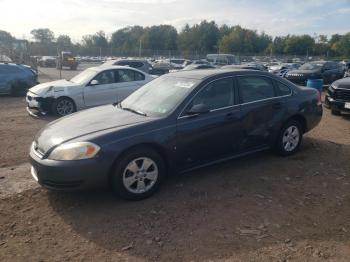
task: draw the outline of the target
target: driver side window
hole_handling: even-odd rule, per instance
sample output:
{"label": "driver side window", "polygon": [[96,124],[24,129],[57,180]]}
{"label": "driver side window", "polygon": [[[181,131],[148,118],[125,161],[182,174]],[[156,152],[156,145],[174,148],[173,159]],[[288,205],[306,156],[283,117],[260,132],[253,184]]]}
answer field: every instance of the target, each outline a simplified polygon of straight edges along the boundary
{"label": "driver side window", "polygon": [[109,71],[104,71],[98,74],[93,80],[97,80],[99,85],[102,85],[115,83],[114,72],[111,70],[107,70]]}
{"label": "driver side window", "polygon": [[207,106],[209,110],[213,110],[223,108],[234,105],[233,78],[227,78],[218,80],[209,84],[202,89],[195,97],[192,101],[191,106],[200,105],[198,104],[203,104]]}

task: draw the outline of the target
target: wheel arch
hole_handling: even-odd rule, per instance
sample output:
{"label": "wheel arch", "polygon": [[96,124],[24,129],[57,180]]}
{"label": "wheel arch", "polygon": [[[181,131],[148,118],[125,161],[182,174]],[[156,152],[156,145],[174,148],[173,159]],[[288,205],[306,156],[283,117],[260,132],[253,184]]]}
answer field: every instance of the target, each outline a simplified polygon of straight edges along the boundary
{"label": "wheel arch", "polygon": [[56,97],[55,96],[54,101],[57,101],[61,99],[68,99],[72,101],[74,105],[76,111],[77,109],[77,104],[75,100],[71,97],[64,95],[60,96]]}
{"label": "wheel arch", "polygon": [[294,120],[299,122],[301,125],[303,134],[307,132],[308,128],[307,126],[307,122],[305,116],[304,116],[300,114],[296,114],[292,116],[287,119],[283,124],[284,125],[290,121],[290,120]]}

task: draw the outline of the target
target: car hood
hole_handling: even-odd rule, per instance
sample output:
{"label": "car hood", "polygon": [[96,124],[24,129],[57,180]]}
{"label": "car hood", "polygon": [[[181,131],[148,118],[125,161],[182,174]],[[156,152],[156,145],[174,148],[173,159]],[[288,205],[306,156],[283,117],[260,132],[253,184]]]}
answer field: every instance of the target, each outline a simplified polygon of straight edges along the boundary
{"label": "car hood", "polygon": [[69,115],[52,122],[38,132],[35,138],[35,142],[37,145],[40,152],[44,154],[53,147],[55,146],[74,139],[106,130],[122,128],[137,124],[153,120],[155,118],[138,115],[134,113],[122,110],[112,105],[101,106],[93,108]]}
{"label": "car hood", "polygon": [[350,77],[347,77],[336,81],[332,84],[335,88],[348,89],[350,90]]}
{"label": "car hood", "polygon": [[77,84],[73,83],[63,79],[64,80],[60,80],[49,82],[43,83],[35,86],[29,89],[29,91],[37,95],[41,96],[47,93],[47,92],[50,88],[51,87],[57,88],[77,86]]}

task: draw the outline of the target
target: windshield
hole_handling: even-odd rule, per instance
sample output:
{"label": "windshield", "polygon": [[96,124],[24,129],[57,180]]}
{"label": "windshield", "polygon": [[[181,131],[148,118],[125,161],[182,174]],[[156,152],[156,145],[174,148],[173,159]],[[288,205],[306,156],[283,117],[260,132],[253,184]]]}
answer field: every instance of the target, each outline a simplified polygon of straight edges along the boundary
{"label": "windshield", "polygon": [[314,70],[322,68],[323,64],[319,63],[306,63],[304,64],[298,69],[303,70]]}
{"label": "windshield", "polygon": [[168,76],[162,76],[150,82],[133,93],[128,97],[120,104],[123,109],[130,109],[136,112],[141,112],[147,115],[158,116],[162,116],[167,114],[174,110],[185,98],[193,89],[196,85],[198,81],[193,79],[180,78]]}
{"label": "windshield", "polygon": [[96,75],[96,71],[91,69],[87,69],[85,70],[71,79],[70,81],[77,84],[83,84],[90,80]]}

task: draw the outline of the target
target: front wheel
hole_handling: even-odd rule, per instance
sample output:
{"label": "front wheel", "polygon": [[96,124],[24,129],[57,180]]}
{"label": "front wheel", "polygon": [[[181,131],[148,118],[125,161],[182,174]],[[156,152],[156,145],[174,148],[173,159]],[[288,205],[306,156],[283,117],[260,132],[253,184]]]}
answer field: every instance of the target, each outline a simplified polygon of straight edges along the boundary
{"label": "front wheel", "polygon": [[77,110],[76,109],[74,102],[70,98],[62,97],[64,98],[59,98],[53,102],[52,107],[52,111],[55,115],[60,116],[65,116],[73,113]]}
{"label": "front wheel", "polygon": [[298,150],[301,143],[303,134],[301,125],[298,121],[294,120],[290,120],[283,126],[281,130],[277,141],[275,147],[276,150],[280,155],[285,156],[292,155]]}
{"label": "front wheel", "polygon": [[128,153],[117,163],[112,175],[112,186],[115,193],[127,200],[141,200],[149,197],[157,191],[165,174],[165,165],[163,159],[157,152],[150,148],[139,148]]}

